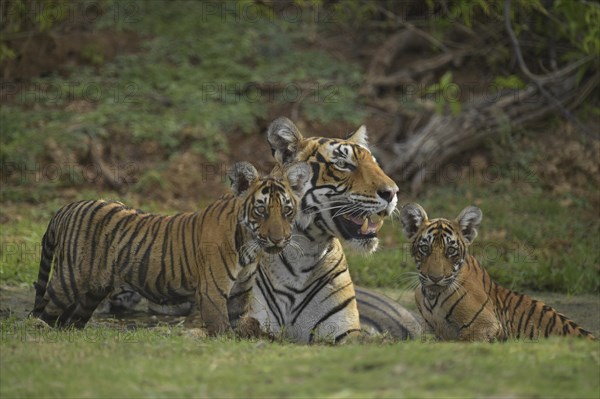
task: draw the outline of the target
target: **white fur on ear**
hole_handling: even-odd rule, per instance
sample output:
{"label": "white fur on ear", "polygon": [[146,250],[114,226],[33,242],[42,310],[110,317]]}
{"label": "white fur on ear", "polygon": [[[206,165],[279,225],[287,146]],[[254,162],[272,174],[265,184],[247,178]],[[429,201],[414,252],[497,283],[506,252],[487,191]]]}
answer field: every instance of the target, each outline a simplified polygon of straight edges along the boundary
{"label": "white fur on ear", "polygon": [[479,226],[482,220],[482,211],[477,207],[473,206],[469,206],[464,209],[460,213],[456,220],[460,227],[462,235],[466,239],[469,244],[473,242],[477,235]]}
{"label": "white fur on ear", "polygon": [[428,217],[425,211],[419,204],[413,203],[407,203],[402,209],[400,215],[401,222],[403,227],[403,231],[408,239],[412,239],[417,232],[419,228],[424,222],[428,220]]}
{"label": "white fur on ear", "polygon": [[298,147],[299,143],[303,138],[298,129],[292,121],[285,117],[280,117],[272,122],[268,129],[267,136],[268,141],[271,147],[272,153],[278,163],[282,165],[288,164],[294,161],[298,151]]}
{"label": "white fur on ear", "polygon": [[308,182],[311,176],[311,169],[307,162],[295,162],[288,167],[286,171],[286,176],[292,190],[300,197],[304,195],[306,183]]}
{"label": "white fur on ear", "polygon": [[258,179],[259,175],[256,169],[253,165],[248,162],[236,162],[233,166],[229,172],[228,171],[228,176],[230,180],[232,189],[235,195],[239,196],[246,192],[252,184]]}
{"label": "white fur on ear", "polygon": [[348,135],[346,139],[351,142],[366,147],[364,148],[368,148],[368,137],[367,130],[365,125],[361,125],[356,131],[349,135]]}

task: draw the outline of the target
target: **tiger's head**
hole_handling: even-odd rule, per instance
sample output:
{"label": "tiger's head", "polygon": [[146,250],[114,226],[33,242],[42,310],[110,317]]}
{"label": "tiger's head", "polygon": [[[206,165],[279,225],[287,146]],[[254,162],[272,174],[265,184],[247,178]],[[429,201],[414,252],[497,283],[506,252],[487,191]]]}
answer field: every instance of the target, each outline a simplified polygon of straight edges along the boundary
{"label": "tiger's head", "polygon": [[368,148],[366,127],[362,126],[345,139],[332,139],[320,137],[304,138],[294,124],[289,119],[281,117],[275,120],[268,129],[268,138],[274,157],[281,166],[299,161],[308,163],[312,171],[312,177],[306,191],[302,197],[301,204],[296,223],[300,229],[305,230],[310,226],[315,226],[323,235],[338,237],[356,249],[371,252],[375,250],[378,244],[377,234],[383,223],[383,218],[391,214],[396,208],[398,187],[382,170]]}
{"label": "tiger's head", "polygon": [[432,292],[440,292],[454,282],[466,258],[469,246],[477,236],[477,231],[482,219],[482,213],[480,209],[474,206],[469,206],[462,210],[455,220],[450,220],[441,218],[429,220],[424,209],[418,204],[410,203],[403,207],[400,214],[401,221],[405,235],[411,240],[411,253],[416,263],[419,280],[422,286]]}
{"label": "tiger's head", "polygon": [[299,199],[310,176],[310,170],[307,164],[299,162],[290,165],[281,173],[264,177],[260,177],[254,166],[247,162],[237,162],[228,173],[234,195],[243,198],[240,214],[241,223],[250,231],[254,244],[259,248],[269,253],[277,253],[283,250],[291,241],[293,224],[298,208]]}

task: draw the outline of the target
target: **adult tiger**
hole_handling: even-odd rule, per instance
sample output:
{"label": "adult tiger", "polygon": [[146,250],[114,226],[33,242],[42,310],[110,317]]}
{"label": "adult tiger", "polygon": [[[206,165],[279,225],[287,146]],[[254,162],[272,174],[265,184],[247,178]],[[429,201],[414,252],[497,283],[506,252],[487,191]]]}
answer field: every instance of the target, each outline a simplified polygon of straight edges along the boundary
{"label": "adult tiger", "polygon": [[420,285],[415,292],[417,305],[425,321],[441,340],[487,341],[525,338],[534,339],[556,335],[582,336],[594,339],[590,332],[586,331],[551,307],[526,295],[517,293],[502,287],[495,283],[487,272],[472,255],[468,254],[468,248],[475,238],[482,219],[482,211],[474,206],[466,207],[454,221],[442,218],[429,220],[424,209],[417,204],[406,204],[401,211],[401,220],[405,234],[412,241],[411,252],[417,266]]}
{"label": "adult tiger", "polygon": [[[300,163],[292,165],[286,170],[285,178],[271,176],[262,179],[250,163],[240,162],[233,167],[229,174],[235,196],[229,194],[214,202],[203,211],[167,216],[151,214],[129,208],[121,203],[101,200],[74,202],[60,209],[52,219],[43,238],[43,246],[33,314],[52,325],[84,327],[99,303],[115,288],[127,283],[149,300],[159,303],[180,303],[192,300],[193,309],[189,317],[189,323],[201,322],[211,334],[229,330],[228,308],[228,296],[238,278],[247,283],[263,253],[275,254],[282,251],[292,239],[291,224],[295,218],[298,199],[310,174],[308,165]],[[236,312],[243,314],[248,305],[238,301]]]}
{"label": "adult tiger", "polygon": [[298,342],[309,342],[319,339],[338,341],[350,335],[358,335],[361,329],[355,291],[340,240],[353,248],[367,252],[373,252],[378,244],[377,234],[383,223],[383,218],[391,214],[397,203],[397,186],[380,168],[368,148],[366,128],[362,126],[345,139],[332,139],[320,137],[304,138],[294,124],[287,118],[278,118],[268,128],[268,140],[277,163],[284,166],[298,161],[307,162],[312,170],[312,177],[302,198],[293,231],[300,248],[287,248],[279,254],[263,257],[259,262],[254,283],[236,286],[236,294],[251,293],[251,316],[259,321],[265,330]]}
{"label": "adult tiger", "polygon": [[[363,126],[343,140],[318,137],[304,139],[290,119],[280,118],[272,123],[268,130],[268,140],[278,164],[285,165],[298,161],[308,162],[314,174],[301,201],[301,209],[298,213],[293,232],[298,246],[294,248],[287,247],[281,254],[267,256],[261,261],[256,280],[250,280],[236,284],[231,294],[232,302],[252,299],[252,316],[260,321],[265,329],[298,342],[310,342],[316,337],[331,338],[337,341],[350,334],[357,334],[363,327],[370,332],[386,333],[401,339],[418,337],[420,333],[420,325],[411,314],[389,298],[364,288],[355,290],[348,271],[348,267],[339,239],[358,249],[368,252],[375,251],[378,242],[377,233],[383,222],[382,217],[388,215],[395,209],[397,186],[380,168],[368,148],[366,130]],[[130,307],[137,294],[127,290],[113,295],[112,306]],[[188,309],[149,304],[150,309],[157,313],[184,314]],[[240,315],[234,311],[230,315],[230,320],[236,320]]]}

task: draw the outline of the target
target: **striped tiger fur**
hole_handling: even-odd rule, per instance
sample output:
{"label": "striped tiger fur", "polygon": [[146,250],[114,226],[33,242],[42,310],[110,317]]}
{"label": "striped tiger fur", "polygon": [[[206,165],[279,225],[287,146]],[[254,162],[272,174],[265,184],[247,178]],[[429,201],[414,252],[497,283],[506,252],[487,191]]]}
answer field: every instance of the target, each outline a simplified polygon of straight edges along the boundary
{"label": "striped tiger fur", "polygon": [[366,128],[362,126],[345,139],[331,139],[322,137],[304,138],[294,124],[288,118],[278,118],[268,128],[268,138],[273,154],[280,166],[299,161],[308,163],[312,170],[312,177],[303,196],[294,227],[299,249],[289,247],[277,255],[261,258],[253,284],[237,287],[252,292],[251,316],[259,321],[264,329],[293,341],[305,343],[317,340],[329,340],[337,342],[347,337],[360,335],[361,329],[355,291],[349,272],[341,241],[354,248],[367,252],[375,251],[378,243],[377,234],[385,216],[389,216],[396,207],[398,186],[381,170],[368,148]]}
{"label": "striped tiger fur", "polygon": [[526,295],[511,291],[495,283],[473,255],[469,255],[468,248],[475,238],[482,219],[482,211],[473,205],[465,208],[454,221],[442,218],[429,220],[424,209],[417,204],[406,204],[401,211],[401,220],[404,232],[411,241],[411,252],[417,266],[420,285],[415,292],[417,306],[425,321],[439,339],[446,340],[485,341],[516,339],[536,339],[552,335],[594,337],[588,332],[551,307]]}
{"label": "striped tiger fur", "polygon": [[[234,194],[228,194],[214,202],[203,211],[166,216],[147,213],[129,208],[119,202],[99,200],[74,202],[61,208],[51,220],[42,242],[42,255],[38,277],[33,315],[52,325],[84,327],[99,303],[115,288],[127,283],[145,297],[156,303],[173,303],[192,302],[192,310],[187,321],[192,325],[200,323],[211,335],[230,329],[228,302],[230,292],[238,279],[246,283],[254,274],[258,259],[266,253],[273,254],[279,253],[291,242],[292,234],[291,224],[295,218],[298,199],[310,174],[308,165],[300,163],[292,165],[286,170],[285,178],[272,176],[260,178],[255,168],[249,163],[241,162],[234,165],[229,174]],[[244,314],[249,304],[238,301],[237,305],[245,308],[236,313]]]}

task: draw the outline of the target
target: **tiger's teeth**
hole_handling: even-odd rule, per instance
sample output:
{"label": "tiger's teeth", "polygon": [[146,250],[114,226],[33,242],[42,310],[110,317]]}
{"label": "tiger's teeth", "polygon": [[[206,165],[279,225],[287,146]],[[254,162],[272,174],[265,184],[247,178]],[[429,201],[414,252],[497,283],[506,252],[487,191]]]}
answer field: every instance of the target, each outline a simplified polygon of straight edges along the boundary
{"label": "tiger's teeth", "polygon": [[369,218],[370,222],[376,224],[377,224],[383,219],[380,215],[376,214],[369,216]]}
{"label": "tiger's teeth", "polygon": [[367,218],[365,218],[363,223],[360,229],[360,232],[363,234],[367,234],[369,229],[369,219]]}
{"label": "tiger's teeth", "polygon": [[375,231],[378,232],[380,230],[384,223],[383,220],[380,220],[377,224],[375,228]]}

